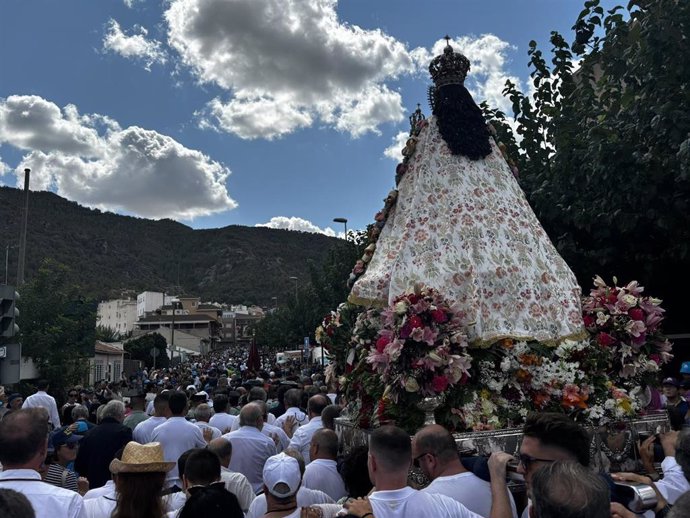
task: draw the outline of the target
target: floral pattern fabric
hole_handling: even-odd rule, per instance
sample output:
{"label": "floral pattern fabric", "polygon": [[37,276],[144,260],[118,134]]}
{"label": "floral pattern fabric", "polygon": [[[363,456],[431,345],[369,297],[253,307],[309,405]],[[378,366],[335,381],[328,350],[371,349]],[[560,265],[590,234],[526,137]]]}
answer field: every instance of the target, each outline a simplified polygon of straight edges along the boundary
{"label": "floral pattern fabric", "polygon": [[462,315],[470,325],[470,341],[488,344],[502,338],[533,339],[546,343],[584,335],[580,299],[581,292],[574,275],[554,247],[531,208],[504,158],[493,141],[491,154],[477,162],[452,154],[442,138],[433,117],[420,134],[415,153],[399,185],[398,200],[381,232],[376,249],[365,273],[354,284],[350,297],[351,302],[367,305],[387,305],[420,282],[437,290],[450,301],[459,306]]}

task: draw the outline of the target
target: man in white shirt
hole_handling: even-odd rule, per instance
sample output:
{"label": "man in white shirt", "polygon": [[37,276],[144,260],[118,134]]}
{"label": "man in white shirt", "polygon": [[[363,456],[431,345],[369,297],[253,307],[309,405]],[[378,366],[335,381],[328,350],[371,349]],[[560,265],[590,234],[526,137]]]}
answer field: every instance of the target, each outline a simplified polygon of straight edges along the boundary
{"label": "man in white shirt", "polygon": [[49,426],[47,412],[42,408],[29,408],[15,411],[5,416],[0,422],[0,462],[5,469],[0,474],[0,488],[14,490],[24,494],[30,502],[38,518],[85,518],[82,498],[77,492],[53,486],[42,481],[39,470],[47,454]]}
{"label": "man in white shirt", "polygon": [[209,421],[212,411],[210,405],[203,403],[197,406],[194,410],[194,417],[196,422],[194,424],[202,430],[210,430],[212,440],[221,437],[222,433],[219,429],[210,425]]}
{"label": "man in white shirt", "polygon": [[302,485],[308,488],[322,491],[335,501],[348,495],[342,478],[337,469],[338,438],[336,433],[332,430],[323,428],[316,431],[312,437],[310,451],[311,462],[306,466],[304,475],[302,479]]}
{"label": "man in white shirt", "polygon": [[481,518],[477,514],[470,511],[460,503],[446,496],[424,492],[413,489],[406,484],[411,460],[411,437],[403,430],[394,426],[383,426],[373,431],[370,436],[368,466],[370,478],[376,489],[369,497],[374,517],[379,518],[399,517],[432,518]]}
{"label": "man in white shirt", "polygon": [[304,425],[308,424],[309,420],[308,416],[300,410],[299,406],[301,401],[301,391],[298,389],[290,389],[285,394],[283,400],[286,408],[285,413],[276,419],[274,425],[284,429],[284,422],[289,418],[294,419],[294,423],[291,430],[287,432],[289,436],[292,436],[296,429]]}
{"label": "man in white shirt", "polygon": [[[674,431],[660,435],[660,440],[665,456],[661,464],[663,478],[655,482],[658,490],[672,506],[680,496],[686,492],[690,491],[690,484],[684,473],[690,473],[690,433],[686,431],[682,433]],[[640,456],[645,470],[649,473],[655,473],[654,460],[654,443],[657,437],[653,435],[642,443],[640,449]]]}
{"label": "man in white shirt", "polygon": [[45,380],[39,380],[36,385],[37,389],[36,393],[26,398],[23,403],[22,408],[30,408],[43,407],[48,411],[49,421],[53,429],[59,428],[61,424],[59,415],[55,399],[46,393],[49,388],[49,383]]}
{"label": "man in white shirt", "polygon": [[165,422],[171,416],[168,401],[170,392],[163,392],[155,396],[153,403],[154,407],[153,416],[137,425],[133,432],[133,440],[141,444],[146,444],[152,442],[151,437],[154,429]]}
{"label": "man in white shirt", "polygon": [[233,425],[238,418],[228,413],[229,400],[227,396],[223,394],[214,395],[213,403],[214,415],[209,419],[209,424],[219,429],[223,434],[228,433],[232,430]]}
{"label": "man in white shirt", "polygon": [[[247,403],[264,403],[265,406],[267,398],[267,393],[263,388],[259,387],[252,387],[249,392],[247,396]],[[274,426],[275,426],[276,419],[274,415],[267,412],[264,416],[264,425],[268,424]],[[231,431],[239,430],[239,422],[240,421],[236,420],[231,427]]]}
{"label": "man in white shirt", "polygon": [[[296,495],[296,500],[297,506],[301,508],[323,504],[334,504],[334,500],[321,491],[308,488],[301,484]],[[268,506],[265,493],[256,496],[247,513],[245,518],[261,518],[266,514]],[[286,449],[283,453],[297,460],[300,472],[300,477],[304,477],[305,469],[304,459],[298,451],[290,449]]]}
{"label": "man in white shirt", "polygon": [[276,453],[276,447],[274,441],[262,433],[263,422],[262,411],[256,403],[249,403],[242,408],[239,415],[240,429],[221,436],[232,443],[233,453],[229,467],[231,471],[242,473],[247,477],[255,493],[262,488],[262,470],[267,459]]}
{"label": "man in white shirt", "polygon": [[[460,460],[455,441],[449,431],[439,425],[429,425],[417,432],[412,441],[412,456],[414,465],[420,468],[427,478],[433,481],[423,491],[434,494],[440,494],[451,498],[461,503],[470,510],[482,516],[489,517],[491,508],[491,488],[489,482],[481,479],[465,468]],[[513,509],[513,518],[517,518],[517,511],[511,494],[511,505]]]}
{"label": "man in white shirt", "polygon": [[243,474],[231,471],[229,468],[232,456],[232,443],[222,438],[212,440],[209,444],[208,449],[213,452],[219,457],[221,466],[221,479],[225,484],[226,489],[237,497],[243,512],[246,514],[255,497],[254,491],[251,485],[247,479]]}
{"label": "man in white shirt", "polygon": [[270,414],[268,414],[267,405],[265,401],[254,401],[253,403],[257,405],[261,408],[263,414],[264,424],[261,431],[265,435],[272,439],[276,445],[278,454],[289,447],[290,439],[282,429],[274,425],[268,424],[266,420]]}
{"label": "man in white shirt", "polygon": [[[151,442],[160,442],[163,448],[165,460],[176,463],[181,454],[193,448],[204,448],[207,444],[206,436],[210,441],[210,433],[204,432],[194,424],[187,421],[185,417],[188,406],[188,402],[186,394],[180,391],[175,391],[170,394],[168,403],[171,415],[169,419],[155,428],[151,436]],[[180,486],[181,482],[178,468],[176,467],[167,474],[167,482],[169,486],[176,485]]]}
{"label": "man in white shirt", "polygon": [[323,428],[321,417],[321,413],[325,407],[331,403],[325,395],[318,394],[309,398],[307,407],[309,418],[309,423],[298,428],[294,433],[290,442],[289,447],[298,450],[304,458],[306,464],[308,465],[310,461],[310,453],[311,439],[316,430]]}

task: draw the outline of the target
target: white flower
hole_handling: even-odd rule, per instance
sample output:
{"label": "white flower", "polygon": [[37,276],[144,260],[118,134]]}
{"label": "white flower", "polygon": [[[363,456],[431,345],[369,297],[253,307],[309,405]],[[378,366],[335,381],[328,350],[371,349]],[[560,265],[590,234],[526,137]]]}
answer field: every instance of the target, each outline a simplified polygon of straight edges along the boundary
{"label": "white flower", "polygon": [[404,315],[407,313],[408,307],[407,303],[404,301],[398,301],[400,302],[396,303],[394,309],[396,314],[400,315]]}
{"label": "white flower", "polygon": [[511,364],[510,358],[506,357],[501,361],[500,367],[502,372],[506,372],[510,370]]}
{"label": "white flower", "polygon": [[610,316],[600,311],[601,312],[597,312],[597,319],[596,321],[597,325],[601,326],[605,325],[608,320],[609,320]]}

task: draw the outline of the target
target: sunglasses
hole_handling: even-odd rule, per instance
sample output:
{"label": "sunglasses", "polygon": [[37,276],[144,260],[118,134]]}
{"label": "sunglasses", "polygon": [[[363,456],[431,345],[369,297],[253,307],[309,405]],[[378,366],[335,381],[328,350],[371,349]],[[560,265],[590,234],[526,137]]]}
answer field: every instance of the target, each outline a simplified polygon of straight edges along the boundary
{"label": "sunglasses", "polygon": [[556,461],[553,459],[543,459],[534,457],[524,454],[520,454],[516,457],[525,470],[529,470],[530,466],[534,463],[539,462],[552,463]]}
{"label": "sunglasses", "polygon": [[75,449],[78,447],[78,443],[74,442],[75,443],[65,443],[61,445],[71,450]]}

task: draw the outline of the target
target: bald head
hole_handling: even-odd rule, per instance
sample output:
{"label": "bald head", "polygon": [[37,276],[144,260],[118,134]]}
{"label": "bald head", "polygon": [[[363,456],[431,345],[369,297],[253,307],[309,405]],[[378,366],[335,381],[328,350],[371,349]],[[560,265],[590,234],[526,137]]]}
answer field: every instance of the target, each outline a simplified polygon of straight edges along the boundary
{"label": "bald head", "polygon": [[456,443],[450,432],[440,425],[434,424],[423,428],[414,436],[413,441],[414,457],[418,456],[424,453],[430,453],[436,458],[438,462],[444,465],[459,460],[458,452]]}
{"label": "bald head", "polygon": [[260,430],[263,425],[263,419],[262,410],[259,405],[253,403],[249,403],[244,406],[241,410],[239,416],[239,422],[240,426],[250,426],[258,428]]}
{"label": "bald head", "polygon": [[338,438],[336,433],[332,430],[323,428],[316,431],[312,437],[310,455],[311,460],[317,459],[336,460],[338,451]]}
{"label": "bald head", "polygon": [[320,394],[318,394],[309,398],[308,403],[308,410],[310,418],[321,416],[322,411],[330,404],[330,400],[327,397]]}

